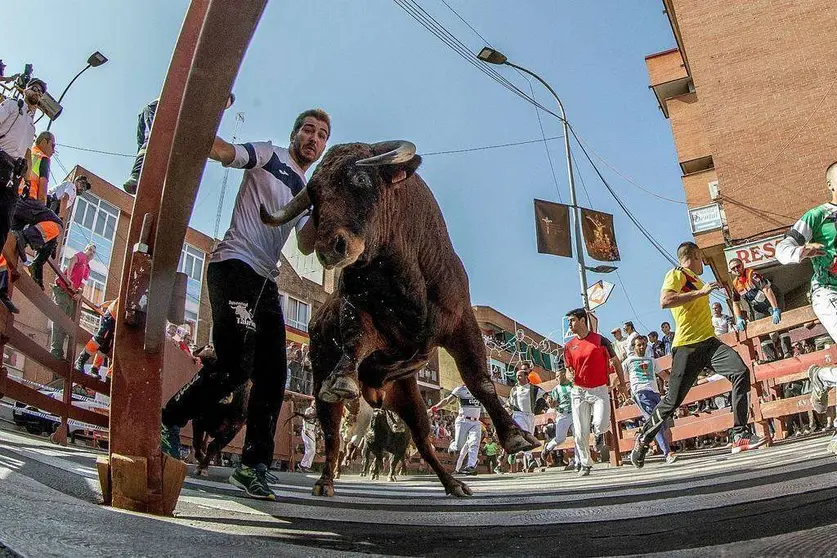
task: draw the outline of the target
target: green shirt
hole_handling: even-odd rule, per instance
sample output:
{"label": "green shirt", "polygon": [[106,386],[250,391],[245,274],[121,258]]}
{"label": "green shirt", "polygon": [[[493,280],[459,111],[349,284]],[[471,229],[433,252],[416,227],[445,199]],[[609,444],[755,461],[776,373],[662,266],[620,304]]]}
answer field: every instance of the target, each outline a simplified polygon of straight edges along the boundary
{"label": "green shirt", "polygon": [[561,414],[572,414],[571,395],[573,384],[570,382],[566,384],[559,384],[554,387],[551,392],[551,396],[557,407],[557,411]]}
{"label": "green shirt", "polygon": [[812,286],[837,287],[837,264],[835,266],[837,230],[835,223],[837,216],[837,206],[831,203],[825,203],[806,212],[794,225],[783,240],[777,246],[777,259],[783,264],[800,262],[801,247],[809,242],[822,244],[825,255],[811,258],[813,269]]}
{"label": "green shirt", "polygon": [[487,456],[492,456],[497,455],[498,447],[497,443],[492,441],[485,444],[484,449],[484,454]]}

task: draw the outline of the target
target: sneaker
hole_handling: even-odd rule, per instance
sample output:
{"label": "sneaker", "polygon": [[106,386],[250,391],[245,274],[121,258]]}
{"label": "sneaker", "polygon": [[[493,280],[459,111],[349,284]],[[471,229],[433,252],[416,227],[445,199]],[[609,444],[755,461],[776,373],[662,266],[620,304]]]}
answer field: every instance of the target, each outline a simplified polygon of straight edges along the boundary
{"label": "sneaker", "polygon": [[266,477],[267,469],[262,463],[254,467],[250,467],[242,465],[237,468],[229,478],[229,482],[235,486],[244,490],[249,497],[257,499],[275,501],[276,497],[274,492],[268,486]]}
{"label": "sneaker", "polygon": [[837,435],[836,435],[831,438],[831,439],[827,447],[827,450],[832,453],[836,455],[837,455]]}
{"label": "sneaker", "polygon": [[825,413],[827,411],[828,401],[828,388],[819,377],[818,373],[821,368],[817,365],[811,365],[807,371],[809,379],[811,383],[811,401],[814,411],[821,414]]}
{"label": "sneaker", "polygon": [[181,459],[180,427],[172,425],[161,424],[161,449],[164,454],[179,460]]}
{"label": "sneaker", "polygon": [[632,450],[630,456],[631,463],[637,468],[641,468],[644,466],[645,458],[650,446],[646,444],[642,443],[640,436],[637,436]]}
{"label": "sneaker", "polygon": [[745,451],[756,449],[765,443],[767,439],[759,438],[758,436],[744,435],[738,435],[734,437],[732,445],[731,453],[736,454]]}
{"label": "sneaker", "polygon": [[464,467],[461,471],[460,470],[461,474],[466,475],[472,476],[477,475],[477,472],[476,467]]}
{"label": "sneaker", "polygon": [[666,465],[667,464],[673,464],[678,458],[677,454],[673,453],[669,453],[665,458]]}
{"label": "sneaker", "polygon": [[578,475],[581,477],[589,476],[591,472],[592,468],[591,466],[586,466],[588,467],[583,467],[579,470]]}
{"label": "sneaker", "polygon": [[138,177],[131,176],[123,185],[123,189],[128,193],[132,195],[135,195],[137,191],[138,181]]}
{"label": "sneaker", "polygon": [[296,467],[296,471],[298,472],[307,473],[311,473],[312,471],[312,469],[300,465]]}

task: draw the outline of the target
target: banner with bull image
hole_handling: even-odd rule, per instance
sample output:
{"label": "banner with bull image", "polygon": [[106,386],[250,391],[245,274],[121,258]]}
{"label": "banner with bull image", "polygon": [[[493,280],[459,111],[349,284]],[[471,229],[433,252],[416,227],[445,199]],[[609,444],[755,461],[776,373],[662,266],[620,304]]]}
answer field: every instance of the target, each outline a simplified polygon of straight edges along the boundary
{"label": "banner with bull image", "polygon": [[569,223],[569,206],[565,205],[536,199],[534,203],[535,219],[538,253],[568,257],[572,257],[571,239]]}
{"label": "banner with bull image", "polygon": [[583,208],[581,210],[583,235],[588,255],[595,260],[609,262],[620,261],[620,256],[616,241],[612,215],[605,213]]}

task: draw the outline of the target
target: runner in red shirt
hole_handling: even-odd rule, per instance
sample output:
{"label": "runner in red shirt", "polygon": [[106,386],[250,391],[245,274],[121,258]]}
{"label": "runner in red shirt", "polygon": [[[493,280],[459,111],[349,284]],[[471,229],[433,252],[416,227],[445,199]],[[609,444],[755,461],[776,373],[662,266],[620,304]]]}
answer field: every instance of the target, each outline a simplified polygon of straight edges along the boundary
{"label": "runner in red shirt", "polygon": [[580,308],[568,312],[569,327],[576,336],[564,346],[564,359],[567,369],[573,372],[573,386],[571,394],[573,417],[573,430],[577,445],[581,467],[579,474],[583,476],[589,475],[592,468],[588,439],[592,429],[596,436],[596,449],[600,454],[603,461],[607,459],[608,452],[603,435],[610,430],[610,400],[608,386],[608,377],[610,367],[618,371],[621,366],[610,341],[596,332],[591,331],[586,310]]}

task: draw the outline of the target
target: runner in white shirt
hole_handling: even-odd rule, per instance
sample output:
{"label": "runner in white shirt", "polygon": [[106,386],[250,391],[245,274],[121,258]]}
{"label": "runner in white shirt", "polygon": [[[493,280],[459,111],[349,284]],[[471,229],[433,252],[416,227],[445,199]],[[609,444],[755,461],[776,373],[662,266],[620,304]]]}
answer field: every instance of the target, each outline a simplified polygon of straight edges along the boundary
{"label": "runner in white shirt", "polygon": [[[528,381],[528,376],[530,369],[528,363],[521,363],[516,371],[517,383],[510,391],[509,400],[513,418],[520,428],[530,433],[534,433],[534,426],[535,409],[538,399],[542,398],[547,394],[544,390]],[[524,456],[524,470],[529,471],[534,470],[536,465],[531,451],[525,451]]]}
{"label": "runner in white shirt", "polygon": [[304,447],[304,454],[299,466],[298,470],[305,473],[310,472],[316,452],[316,427],[317,421],[316,414],[315,401],[313,398],[309,405],[305,410],[303,414],[302,433],[302,439]]}
{"label": "runner in white shirt", "polygon": [[455,420],[454,437],[449,449],[450,453],[460,452],[460,462],[464,451],[467,447],[468,460],[466,466],[460,470],[457,466],[457,472],[465,474],[476,474],[476,468],[481,437],[481,431],[482,425],[480,419],[482,408],[480,402],[471,393],[465,385],[461,385],[453,389],[450,394],[429,410],[433,413],[456,398],[459,404],[459,412]]}
{"label": "runner in white shirt", "polygon": [[209,156],[225,165],[245,170],[233,211],[230,228],[212,255],[207,271],[207,283],[212,310],[213,340],[218,361],[209,368],[202,369],[195,378],[169,400],[163,409],[162,448],[165,453],[179,456],[179,429],[251,378],[252,384],[249,400],[242,465],[230,477],[230,482],[254,498],[275,500],[275,495],[266,482],[267,470],[273,459],[275,429],[283,398],[287,374],[285,330],[280,297],[275,279],[282,249],[293,227],[297,227],[299,248],[305,254],[312,252],[315,235],[313,225],[303,227],[307,217],[301,217],[280,228],[262,224],[259,207],[263,204],[272,212],[288,202],[306,185],[305,172],[323,154],[330,132],[330,119],[323,110],[313,109],[299,115],[294,124],[288,149],[274,146],[269,142],[232,145],[217,137]]}

